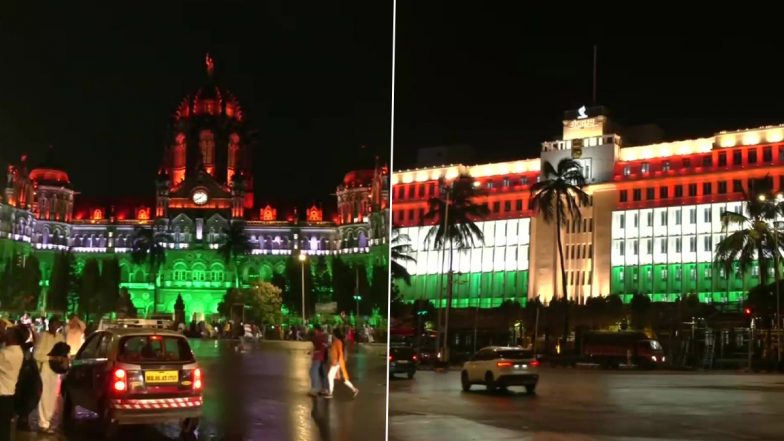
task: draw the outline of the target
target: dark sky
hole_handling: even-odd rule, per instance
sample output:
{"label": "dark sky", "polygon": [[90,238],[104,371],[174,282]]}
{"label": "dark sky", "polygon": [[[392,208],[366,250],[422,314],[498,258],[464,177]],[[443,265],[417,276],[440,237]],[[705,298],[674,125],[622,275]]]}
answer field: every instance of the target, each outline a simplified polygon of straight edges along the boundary
{"label": "dark sky", "polygon": [[355,168],[372,168],[376,151],[388,163],[390,127],[392,1],[322,2],[261,1],[251,2],[103,2],[79,9],[80,2],[47,2],[42,8],[1,6],[0,15],[0,85],[0,163],[17,159],[22,152],[29,152],[33,163],[52,144],[78,191],[91,195],[154,195],[154,176],[160,161],[166,126],[179,101],[205,82],[204,55],[209,50],[216,63],[216,81],[236,94],[251,126],[259,130],[261,147],[254,153],[257,202],[286,199],[303,205],[315,200],[334,205],[332,194],[346,172]]}
{"label": "dark sky", "polygon": [[[471,144],[477,151],[477,162],[538,157],[540,142],[561,137],[563,111],[591,103],[593,44],[599,44],[598,102],[608,107],[616,120],[624,124],[655,123],[661,127],[667,140],[711,135],[720,130],[784,123],[784,35],[774,26],[769,35],[756,33],[768,26],[760,22],[746,22],[740,17],[697,17],[677,22],[658,19],[649,25],[644,22],[645,14],[628,15],[631,11],[616,9],[614,13],[592,16],[578,11],[571,15],[561,12],[557,17],[572,16],[573,21],[545,20],[545,16],[506,7],[526,2],[480,2],[440,4],[407,1],[398,3],[397,55],[394,168],[413,167],[417,148],[453,144]],[[735,34],[722,34],[727,30],[737,30]]]}

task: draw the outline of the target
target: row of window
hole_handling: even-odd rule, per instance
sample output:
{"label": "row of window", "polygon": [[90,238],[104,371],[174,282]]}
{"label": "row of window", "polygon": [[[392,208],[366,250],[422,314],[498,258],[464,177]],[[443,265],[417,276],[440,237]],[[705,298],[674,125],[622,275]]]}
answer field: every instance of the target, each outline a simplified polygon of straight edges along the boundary
{"label": "row of window", "polygon": [[[432,182],[428,183],[401,185],[397,188],[395,195],[396,200],[411,199],[420,199],[434,197],[437,195],[436,190],[436,184]],[[489,190],[496,188],[507,188],[514,185],[529,185],[530,179],[526,175],[518,178],[514,178],[505,177],[498,181],[490,180],[485,180],[483,186]]]}
{"label": "row of window", "polygon": [[192,271],[176,270],[173,273],[173,281],[202,281],[200,282],[208,281],[223,282],[225,279],[225,273],[222,271],[212,271],[194,270]]}
{"label": "row of window", "polygon": [[[705,279],[712,279],[712,268],[708,267],[704,269],[702,277]],[[667,268],[662,268],[659,274],[661,280],[668,280],[669,272]],[[631,272],[633,282],[639,281],[639,268],[633,268]],[[677,268],[674,275],[675,281],[682,281],[682,268]],[[696,281],[698,272],[696,268],[690,268],[690,280]],[[759,266],[752,266],[751,271],[752,277],[759,277]],[[722,279],[726,279],[725,269],[719,267],[719,277]],[[618,273],[619,281],[623,282],[625,277],[625,270]],[[647,268],[647,278],[649,281],[652,277],[652,268]],[[738,279],[742,278],[740,271],[736,270],[735,273],[735,278]],[[773,277],[773,269],[769,268],[769,275]]]}
{"label": "row of window", "polygon": [[[640,254],[640,245],[645,251],[644,255],[652,255],[654,250],[653,239],[629,239],[629,246],[632,257]],[[683,237],[676,237],[672,239],[674,243],[674,253],[681,253],[683,250],[683,243],[688,241],[688,252],[695,253],[698,247],[698,240],[697,236],[687,236]],[[712,235],[702,235],[702,249],[699,251],[708,252],[712,252],[714,243]],[[626,252],[626,240],[617,240],[617,250],[619,256],[624,256]],[[658,252],[663,254],[668,253],[669,247],[669,240],[659,240],[659,248]]]}
{"label": "row of window", "polygon": [[565,256],[570,259],[574,259],[593,258],[593,244],[579,244],[577,245],[566,245],[565,250]]}
{"label": "row of window", "polygon": [[[746,148],[739,148],[730,152],[724,151],[718,152],[716,162],[719,167],[725,167],[730,165],[739,166],[760,164],[758,149],[757,147],[750,147]],[[702,156],[696,161],[692,161],[693,157],[686,157],[679,160],[666,160],[661,162],[660,172],[669,172],[673,166],[680,165],[682,168],[689,169],[694,166],[711,167],[714,165],[713,154],[711,153]],[[762,158],[761,163],[773,163],[773,155],[772,146],[766,146],[762,148]],[[640,166],[640,173],[647,174],[652,172],[651,162],[643,162]],[[634,167],[630,165],[626,165],[623,169],[623,176],[630,176],[634,171]],[[778,153],[779,161],[784,161],[784,148],[779,148]],[[744,164],[743,157],[744,150],[747,154],[747,160]],[[729,153],[731,153],[731,165],[729,161],[730,157]]]}
{"label": "row of window", "polygon": [[589,271],[567,271],[567,281],[569,285],[573,285],[577,286],[582,285],[588,285],[592,284],[592,271],[588,270]]}
{"label": "row of window", "polygon": [[[649,187],[644,189],[638,188],[631,190],[631,201],[638,202],[643,200],[643,191],[645,196],[645,200],[653,200],[657,199],[657,187],[658,189],[658,199],[669,199],[672,191],[672,198],[683,198],[685,193],[688,197],[707,196],[711,196],[715,189],[717,194],[728,194],[729,186],[729,181],[720,181],[715,183],[709,182],[704,182],[701,184],[693,183],[686,185],[681,184],[655,187]],[[747,188],[749,192],[753,192],[754,179],[749,178],[744,189],[743,179],[736,179],[732,180],[732,193],[743,193]],[[629,202],[630,190],[619,190],[619,202]],[[784,188],[784,175],[779,176],[779,188]],[[772,186],[772,179],[768,178],[770,186]],[[700,186],[702,191],[698,193]]]}
{"label": "row of window", "polygon": [[[654,215],[653,211],[648,211],[644,216],[640,216],[640,213],[636,212],[626,213],[620,213],[618,217],[618,228],[622,229],[631,228],[639,228],[641,217],[645,218],[643,223],[645,227],[654,227]],[[697,215],[698,212],[696,207],[693,207],[685,209],[688,219],[688,225],[697,225]],[[713,220],[713,213],[711,207],[702,207],[702,218],[704,223],[711,223]],[[683,210],[675,210],[674,225],[679,227],[683,222]],[[660,221],[658,225],[667,226],[669,218],[668,211],[659,211]],[[735,207],[736,212],[740,212],[740,207]]]}
{"label": "row of window", "polygon": [[[516,212],[519,213],[523,211],[526,206],[528,210],[532,210],[532,201],[530,200],[516,199],[518,200],[509,200],[503,201],[503,206],[501,201],[496,201],[491,204],[486,203],[484,204],[487,208],[490,215],[495,214]],[[420,209],[398,210],[396,212],[396,221],[400,223],[406,222],[411,223],[422,221],[425,215],[425,209],[421,208]]]}

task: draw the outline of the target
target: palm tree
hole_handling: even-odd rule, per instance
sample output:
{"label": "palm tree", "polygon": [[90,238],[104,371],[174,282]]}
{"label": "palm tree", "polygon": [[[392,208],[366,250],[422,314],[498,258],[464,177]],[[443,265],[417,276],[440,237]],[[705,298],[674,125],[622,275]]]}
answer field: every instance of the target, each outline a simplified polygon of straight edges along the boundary
{"label": "palm tree", "polygon": [[159,270],[164,264],[166,260],[166,252],[164,243],[173,241],[170,234],[159,232],[155,232],[151,227],[136,227],[131,239],[131,254],[132,260],[135,264],[140,265],[145,264],[149,265],[150,275],[152,276],[154,288],[153,297],[153,313],[157,312],[158,299],[157,280]]}
{"label": "palm tree", "polygon": [[576,223],[583,219],[579,206],[589,206],[590,198],[583,189],[586,184],[581,165],[575,159],[565,158],[559,161],[556,168],[548,161],[544,162],[540,181],[535,184],[531,190],[533,194],[532,202],[534,210],[541,213],[546,223],[555,222],[555,231],[561,272],[562,290],[562,296],[565,306],[564,332],[563,337],[565,344],[569,333],[569,316],[567,284],[561,229],[569,221]]}
{"label": "palm tree", "polygon": [[252,248],[249,238],[245,231],[246,224],[241,219],[230,223],[229,228],[224,228],[220,244],[217,250],[227,264],[231,263],[233,265],[235,274],[235,288],[239,288],[239,260],[244,256],[250,253]]}
{"label": "palm tree", "polygon": [[[453,290],[453,271],[452,267],[454,250],[467,250],[484,243],[484,235],[475,222],[484,219],[488,213],[488,208],[483,204],[476,203],[476,198],[482,195],[473,178],[467,174],[460,174],[450,184],[441,178],[439,184],[441,190],[438,196],[431,198],[428,202],[429,210],[424,216],[423,221],[434,224],[427,233],[425,240],[426,248],[433,244],[433,249],[444,250],[449,249],[449,255],[447,279],[447,302],[445,311],[443,333],[443,354],[448,362],[448,334],[449,312],[451,307]],[[439,326],[441,308],[439,300]],[[441,293],[439,289],[439,298]]]}
{"label": "palm tree", "polygon": [[390,266],[391,276],[393,280],[402,279],[409,287],[411,284],[411,276],[405,268],[405,263],[416,263],[416,259],[409,255],[414,250],[410,244],[410,239],[408,235],[402,234],[399,230],[394,229],[392,234],[391,247],[391,259]]}
{"label": "palm tree", "polygon": [[776,250],[777,238],[779,246],[784,245],[782,233],[778,231],[778,237],[774,237],[775,231],[772,224],[781,210],[781,204],[770,203],[775,199],[769,197],[769,184],[767,179],[754,180],[752,187],[760,192],[756,195],[745,194],[745,213],[726,211],[721,213],[722,232],[726,234],[716,246],[714,260],[714,264],[724,270],[728,280],[734,265],[737,261],[737,271],[744,279],[754,260],[758,260],[761,286],[767,286],[768,270],[771,260],[775,258],[776,252],[781,257],[780,250]]}

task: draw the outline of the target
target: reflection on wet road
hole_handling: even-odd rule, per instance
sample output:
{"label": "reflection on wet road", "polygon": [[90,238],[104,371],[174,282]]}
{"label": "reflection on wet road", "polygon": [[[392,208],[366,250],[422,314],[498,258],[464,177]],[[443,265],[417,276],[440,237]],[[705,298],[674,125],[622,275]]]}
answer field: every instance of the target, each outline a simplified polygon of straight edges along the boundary
{"label": "reflection on wet road", "polygon": [[[235,352],[235,342],[206,340],[192,341],[194,351],[205,372],[205,407],[198,439],[220,441],[269,440],[302,440],[347,441],[384,439],[385,429],[386,362],[384,345],[361,346],[349,356],[349,371],[355,384],[361,389],[355,400],[347,389],[336,383],[335,397],[331,400],[313,399],[307,395],[309,388],[310,344],[301,342],[261,342],[248,353]],[[17,441],[49,440],[90,441],[101,439],[90,420],[81,418],[75,431],[66,435],[46,435],[34,433],[17,433]],[[125,427],[121,435],[121,439],[152,441],[175,440],[179,435],[177,427],[168,425],[153,427]]]}
{"label": "reflection on wet road", "polygon": [[445,373],[419,372],[414,380],[395,379],[390,382],[389,441],[410,441],[448,439],[453,441],[484,440],[577,440],[582,441],[605,440],[765,440],[784,439],[784,376],[725,373],[702,373],[595,371],[543,368],[536,395],[528,396],[519,388],[510,388],[510,392],[487,393],[482,386],[474,386],[470,392],[461,392],[459,371]]}

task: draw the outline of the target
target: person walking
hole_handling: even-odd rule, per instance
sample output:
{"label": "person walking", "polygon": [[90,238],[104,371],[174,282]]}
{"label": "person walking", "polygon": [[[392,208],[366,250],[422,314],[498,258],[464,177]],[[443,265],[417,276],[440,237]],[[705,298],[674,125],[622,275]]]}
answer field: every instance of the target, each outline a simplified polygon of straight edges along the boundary
{"label": "person walking", "polygon": [[339,371],[342,375],[343,383],[352,390],[353,396],[356,397],[359,391],[351,382],[346,368],[343,339],[344,337],[340,327],[334,329],[333,338],[329,353],[330,365],[328,373],[328,380],[329,392],[326,398],[331,398],[334,390],[334,383]]}
{"label": "person walking", "polygon": [[42,432],[53,433],[52,421],[56,412],[57,408],[60,389],[60,375],[52,370],[49,364],[50,358],[49,354],[57,343],[65,343],[65,337],[57,331],[61,327],[61,322],[57,316],[53,316],[49,321],[48,330],[38,335],[36,339],[34,354],[34,358],[38,364],[42,383],[42,394],[38,406],[38,422],[39,428]]}
{"label": "person walking", "polygon": [[11,422],[14,414],[15,395],[18,378],[22,365],[24,357],[19,341],[23,338],[19,328],[13,327],[5,329],[4,338],[5,345],[0,351],[0,441],[10,441],[12,428]]}
{"label": "person walking", "polygon": [[70,356],[74,357],[84,342],[86,326],[84,322],[74,313],[69,320],[66,329],[66,335],[65,339],[70,348]]}
{"label": "person walking", "polygon": [[326,390],[324,383],[324,363],[326,355],[327,345],[327,340],[325,335],[322,330],[321,325],[315,325],[311,340],[313,344],[312,362],[310,370],[311,386],[309,394],[314,397]]}

